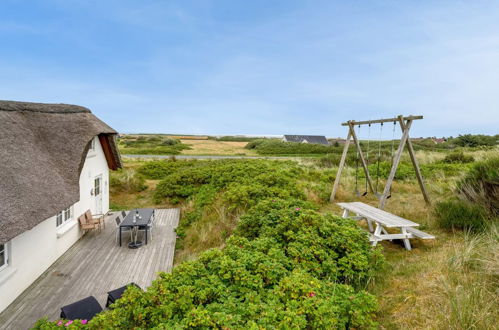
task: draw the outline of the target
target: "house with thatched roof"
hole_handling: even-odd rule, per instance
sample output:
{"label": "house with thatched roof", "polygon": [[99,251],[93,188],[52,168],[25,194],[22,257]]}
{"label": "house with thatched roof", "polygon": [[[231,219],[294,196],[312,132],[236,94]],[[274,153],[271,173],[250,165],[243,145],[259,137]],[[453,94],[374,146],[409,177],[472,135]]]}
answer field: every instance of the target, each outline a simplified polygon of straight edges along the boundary
{"label": "house with thatched roof", "polygon": [[0,101],[0,306],[0,312],[4,309],[81,237],[82,233],[77,218],[88,209],[94,214],[106,214],[109,209],[109,169],[116,170],[122,166],[115,139],[117,132],[93,115],[89,109],[80,106],[63,104],[47,104],[9,101]]}

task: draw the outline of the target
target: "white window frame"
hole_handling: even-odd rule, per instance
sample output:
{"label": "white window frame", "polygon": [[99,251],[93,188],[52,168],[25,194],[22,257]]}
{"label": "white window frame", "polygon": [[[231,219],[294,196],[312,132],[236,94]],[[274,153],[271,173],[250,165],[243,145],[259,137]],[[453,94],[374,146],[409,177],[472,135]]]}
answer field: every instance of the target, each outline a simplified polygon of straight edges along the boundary
{"label": "white window frame", "polygon": [[4,264],[2,265],[0,265],[0,272],[9,266],[9,250],[8,243],[4,243],[6,244],[0,244],[0,251],[3,252],[4,256]]}
{"label": "white window frame", "polygon": [[96,148],[95,142],[95,138],[93,138],[90,143],[90,147],[89,150],[94,151],[95,151],[95,146]]}
{"label": "white window frame", "polygon": [[59,227],[72,220],[73,220],[74,214],[73,210],[73,206],[70,206],[70,207],[60,212],[56,215],[56,227]]}

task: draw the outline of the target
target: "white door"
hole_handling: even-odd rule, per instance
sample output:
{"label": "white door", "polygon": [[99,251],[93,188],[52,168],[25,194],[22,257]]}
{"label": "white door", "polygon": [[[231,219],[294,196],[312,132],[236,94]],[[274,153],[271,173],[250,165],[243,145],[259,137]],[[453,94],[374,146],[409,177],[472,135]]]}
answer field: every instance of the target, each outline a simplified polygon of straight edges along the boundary
{"label": "white door", "polygon": [[95,209],[95,214],[102,214],[102,175],[100,175],[94,178],[94,189]]}

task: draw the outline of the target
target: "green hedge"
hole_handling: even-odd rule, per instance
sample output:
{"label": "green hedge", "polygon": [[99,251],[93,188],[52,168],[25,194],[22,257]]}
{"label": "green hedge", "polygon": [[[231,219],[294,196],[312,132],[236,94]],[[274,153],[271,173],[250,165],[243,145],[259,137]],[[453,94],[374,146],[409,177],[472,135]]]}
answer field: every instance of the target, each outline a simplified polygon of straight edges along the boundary
{"label": "green hedge", "polygon": [[[113,309],[103,312],[83,326],[78,320],[70,327],[77,328],[102,329],[118,328],[122,329],[137,328],[185,329],[189,328],[252,329],[270,328],[323,329],[375,328],[374,315],[377,310],[376,298],[361,289],[383,261],[379,249],[373,249],[368,242],[367,235],[354,221],[331,215],[323,215],[309,208],[301,201],[273,199],[261,201],[254,209],[250,210],[223,249],[213,249],[202,253],[197,260],[185,262],[174,268],[171,274],[162,273],[145,292],[132,288],[127,290],[122,298],[113,305]],[[36,324],[35,329],[57,329],[56,322],[41,320]],[[251,228],[251,233],[244,228]]]}
{"label": "green hedge", "polygon": [[246,146],[247,149],[255,149],[258,154],[267,155],[290,155],[297,154],[301,155],[306,154],[326,154],[336,152],[341,152],[341,147],[329,146],[322,145],[318,144],[302,143],[290,142],[283,142],[278,140],[268,139],[260,139],[248,143]]}

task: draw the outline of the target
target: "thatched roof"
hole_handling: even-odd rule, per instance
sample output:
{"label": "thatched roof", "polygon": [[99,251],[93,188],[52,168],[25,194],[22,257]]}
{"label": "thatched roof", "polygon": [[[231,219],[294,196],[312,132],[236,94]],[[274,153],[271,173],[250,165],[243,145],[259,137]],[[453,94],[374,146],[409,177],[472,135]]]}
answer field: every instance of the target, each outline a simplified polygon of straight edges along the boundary
{"label": "thatched roof", "polygon": [[87,108],[75,105],[30,103],[26,102],[0,101],[0,244],[8,241],[73,204],[79,200],[79,177],[92,139],[97,135],[104,147],[109,166],[113,169],[121,167],[121,162],[115,139],[117,132],[94,116]]}

